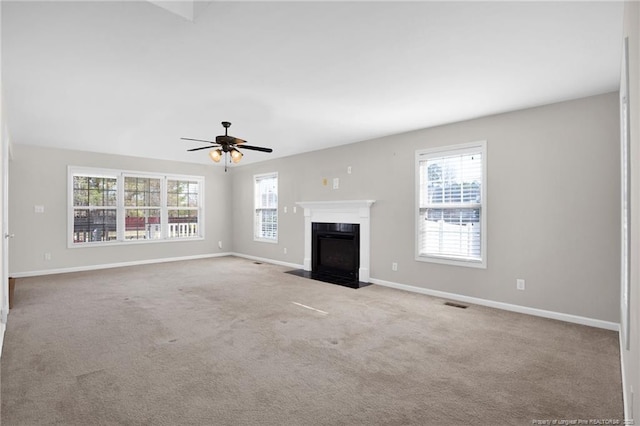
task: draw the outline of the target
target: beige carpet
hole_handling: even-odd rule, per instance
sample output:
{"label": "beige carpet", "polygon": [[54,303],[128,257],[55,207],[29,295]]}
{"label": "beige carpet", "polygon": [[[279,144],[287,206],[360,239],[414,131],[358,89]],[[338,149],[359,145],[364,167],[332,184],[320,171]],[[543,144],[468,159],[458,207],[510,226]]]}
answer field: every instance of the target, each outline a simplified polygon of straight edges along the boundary
{"label": "beige carpet", "polygon": [[621,385],[617,333],[471,305],[468,309],[445,306],[443,300],[373,285],[356,290],[285,274],[286,268],[231,257],[18,279],[1,361],[2,425],[468,425],[531,425],[534,420],[571,419],[622,419]]}

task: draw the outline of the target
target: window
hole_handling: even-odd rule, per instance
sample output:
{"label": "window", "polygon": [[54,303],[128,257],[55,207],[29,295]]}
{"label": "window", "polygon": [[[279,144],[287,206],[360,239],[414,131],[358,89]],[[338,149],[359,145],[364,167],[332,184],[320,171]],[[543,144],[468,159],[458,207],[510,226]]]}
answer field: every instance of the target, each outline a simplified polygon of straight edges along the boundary
{"label": "window", "polygon": [[254,205],[255,209],[254,232],[254,240],[270,242],[277,242],[278,234],[278,173],[269,173],[271,174],[254,175]]}
{"label": "window", "polygon": [[161,179],[156,178],[125,176],[124,181],[125,229],[125,239],[129,240],[150,239],[162,239],[161,216]]}
{"label": "window", "polygon": [[417,217],[416,260],[486,268],[486,166],[486,141],[477,143],[418,151],[416,153],[416,183]]}
{"label": "window", "polygon": [[199,196],[199,182],[195,180],[168,180],[167,193],[168,219],[169,229],[168,238],[178,238],[194,236],[198,236]]}
{"label": "window", "polygon": [[71,201],[69,219],[70,238],[69,246],[95,245],[139,241],[161,241],[190,238],[203,238],[203,230],[199,219],[203,217],[203,192],[204,178],[196,176],[168,176],[146,173],[69,167],[70,197]]}
{"label": "window", "polygon": [[102,176],[97,174],[92,176],[73,176],[73,228],[74,242],[89,242],[112,241],[117,239],[117,179],[113,177]]}

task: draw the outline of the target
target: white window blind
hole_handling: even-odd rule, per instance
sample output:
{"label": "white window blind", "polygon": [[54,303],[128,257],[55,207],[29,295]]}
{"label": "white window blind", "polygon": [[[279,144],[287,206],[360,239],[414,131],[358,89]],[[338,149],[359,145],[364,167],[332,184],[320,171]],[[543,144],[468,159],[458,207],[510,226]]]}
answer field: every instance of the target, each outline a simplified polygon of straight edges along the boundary
{"label": "white window blind", "polygon": [[416,186],[418,203],[417,222],[417,259],[422,260],[436,259],[466,262],[472,266],[484,266],[485,254],[485,209],[484,205],[485,181],[485,149],[486,143],[482,143],[439,149],[420,151],[416,152],[418,181]]}
{"label": "white window blind", "polygon": [[254,231],[254,239],[261,241],[277,242],[278,234],[278,177],[277,173],[271,173],[254,176],[254,206],[255,210]]}

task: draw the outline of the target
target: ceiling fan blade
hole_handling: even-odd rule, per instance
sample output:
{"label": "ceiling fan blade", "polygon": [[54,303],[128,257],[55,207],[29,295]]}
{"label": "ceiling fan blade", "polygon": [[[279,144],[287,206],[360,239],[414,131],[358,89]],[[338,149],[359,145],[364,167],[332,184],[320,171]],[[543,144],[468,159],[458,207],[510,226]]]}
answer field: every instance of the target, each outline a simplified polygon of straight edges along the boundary
{"label": "ceiling fan blade", "polygon": [[220,136],[216,136],[216,143],[223,144],[242,144],[246,142],[246,140],[240,139],[232,136],[224,135],[218,135]]}
{"label": "ceiling fan blade", "polygon": [[212,146],[207,146],[196,148],[186,150],[188,151],[188,152],[201,150],[206,149],[212,149],[217,147],[219,145],[214,145]]}
{"label": "ceiling fan blade", "polygon": [[209,143],[218,143],[216,142],[215,142],[207,140],[196,139],[190,138],[186,138],[182,137],[184,138],[179,138],[183,140],[193,141]]}
{"label": "ceiling fan blade", "polygon": [[246,149],[258,151],[270,153],[274,151],[270,148],[267,148],[255,146],[246,145],[242,145],[238,147],[242,149]]}

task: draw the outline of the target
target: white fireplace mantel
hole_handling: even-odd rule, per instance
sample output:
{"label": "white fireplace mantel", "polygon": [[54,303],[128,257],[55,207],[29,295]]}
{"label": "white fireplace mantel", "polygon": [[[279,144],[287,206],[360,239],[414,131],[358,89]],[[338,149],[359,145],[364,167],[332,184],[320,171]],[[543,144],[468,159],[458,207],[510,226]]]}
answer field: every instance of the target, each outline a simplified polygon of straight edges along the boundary
{"label": "white fireplace mantel", "polygon": [[305,222],[304,239],[305,237],[304,253],[304,271],[312,271],[312,223],[316,222],[331,223],[348,223],[360,225],[360,256],[359,281],[364,282],[369,282],[370,274],[370,209],[375,200],[343,200],[339,201],[305,201],[295,202],[304,209]]}

